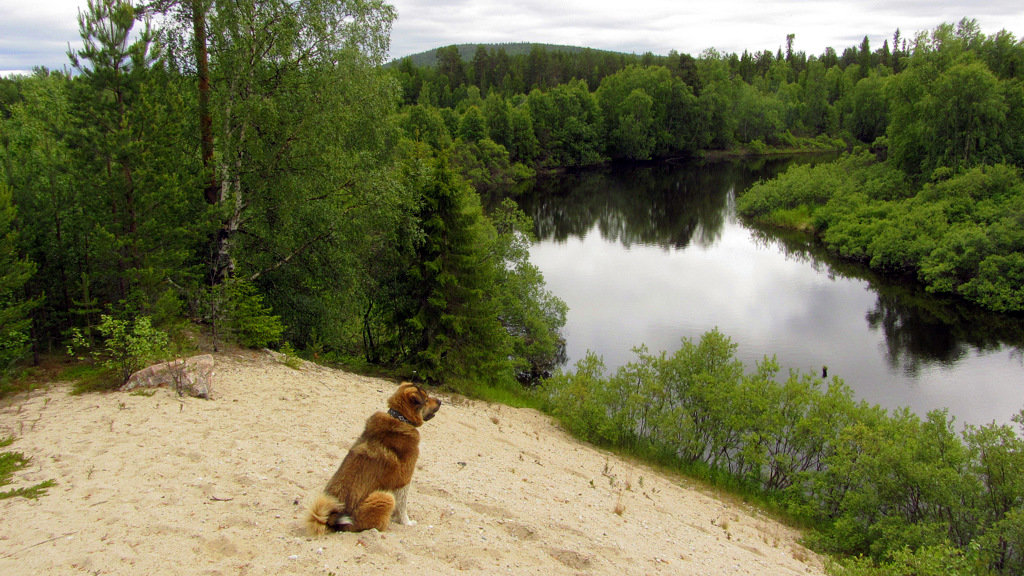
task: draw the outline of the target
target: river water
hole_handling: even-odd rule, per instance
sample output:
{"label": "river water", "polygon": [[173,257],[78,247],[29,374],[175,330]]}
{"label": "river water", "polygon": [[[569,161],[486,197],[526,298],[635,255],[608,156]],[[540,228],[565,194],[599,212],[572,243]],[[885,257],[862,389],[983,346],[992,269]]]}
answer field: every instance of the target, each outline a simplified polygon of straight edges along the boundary
{"label": "river water", "polygon": [[750,370],[766,355],[775,355],[782,369],[780,380],[790,368],[841,377],[860,399],[891,409],[907,406],[919,415],[946,407],[959,425],[1007,422],[1024,407],[1024,318],[990,314],[961,302],[928,295],[912,283],[880,278],[862,267],[832,259],[804,236],[754,229],[735,216],[735,197],[756,180],[773,176],[792,162],[815,161],[805,158],[707,163],[669,163],[646,166],[615,166],[546,178],[518,199],[522,208],[533,217],[538,238],[531,250],[531,261],[542,270],[549,289],[570,306],[565,332],[570,367],[590,350],[601,356],[610,372],[635,358],[632,349],[643,343],[652,351],[676,351],[682,338],[698,340],[703,333],[716,327],[738,345],[737,356]]}

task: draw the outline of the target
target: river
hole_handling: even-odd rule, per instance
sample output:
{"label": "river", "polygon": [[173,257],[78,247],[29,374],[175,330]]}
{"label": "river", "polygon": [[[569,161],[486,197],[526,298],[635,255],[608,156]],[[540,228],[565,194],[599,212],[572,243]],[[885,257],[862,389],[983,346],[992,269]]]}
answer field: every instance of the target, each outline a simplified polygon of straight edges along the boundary
{"label": "river", "polygon": [[518,201],[534,221],[538,240],[531,249],[531,259],[543,272],[548,288],[570,306],[565,329],[569,367],[591,350],[602,356],[609,372],[634,359],[633,348],[644,343],[651,351],[676,350],[682,338],[696,339],[716,327],[738,345],[737,356],[751,372],[762,357],[775,355],[782,369],[780,379],[792,368],[840,378],[853,389],[857,398],[892,409],[906,406],[922,416],[932,409],[947,408],[960,426],[964,424],[1006,423],[1024,407],[1024,318],[993,315],[959,301],[928,295],[911,282],[880,278],[863,267],[833,259],[804,236],[755,229],[742,223],[735,214],[735,197],[756,180],[773,176],[795,161],[814,161],[807,158],[605,167],[542,179]]}

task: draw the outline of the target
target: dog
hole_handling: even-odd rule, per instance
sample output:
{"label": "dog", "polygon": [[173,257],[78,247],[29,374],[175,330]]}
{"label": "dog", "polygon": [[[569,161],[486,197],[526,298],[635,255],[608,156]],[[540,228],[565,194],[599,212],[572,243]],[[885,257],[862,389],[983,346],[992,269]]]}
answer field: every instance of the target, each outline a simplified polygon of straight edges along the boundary
{"label": "dog", "polygon": [[370,416],[361,435],[353,445],[335,473],[310,507],[306,525],[312,535],[323,535],[327,530],[355,532],[371,529],[386,530],[392,520],[403,525],[415,524],[408,517],[406,502],[408,489],[419,453],[419,426],[434,417],[441,405],[441,400],[430,396],[420,386],[407,382],[401,384],[387,402],[388,412],[379,411]]}

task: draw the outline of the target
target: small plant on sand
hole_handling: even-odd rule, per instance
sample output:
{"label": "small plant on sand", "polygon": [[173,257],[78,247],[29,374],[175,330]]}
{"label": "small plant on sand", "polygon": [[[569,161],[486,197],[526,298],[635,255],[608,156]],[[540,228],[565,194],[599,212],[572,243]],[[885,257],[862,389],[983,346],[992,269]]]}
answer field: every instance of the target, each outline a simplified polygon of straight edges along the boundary
{"label": "small plant on sand", "polygon": [[285,342],[280,348],[280,352],[282,355],[280,362],[289,367],[295,370],[300,370],[302,367],[303,361],[296,350],[289,342]]}
{"label": "small plant on sand", "polygon": [[127,381],[131,374],[166,355],[169,341],[168,334],[153,327],[149,317],[141,316],[131,322],[103,314],[97,329],[104,339],[101,346],[93,347],[80,330],[73,329],[71,335],[71,343],[68,348],[69,355],[81,357],[80,353],[88,353],[100,365],[113,374],[116,380],[113,385],[119,386]]}
{"label": "small plant on sand", "polygon": [[[11,483],[14,472],[28,466],[30,459],[18,452],[5,452],[0,452],[0,487],[5,486]],[[4,491],[0,491],[0,500],[19,496],[30,499],[35,499],[45,494],[46,490],[56,484],[54,480],[48,480],[33,486]],[[13,437],[0,438],[0,447],[8,446],[14,441]]]}
{"label": "small plant on sand", "polygon": [[622,501],[622,492],[620,491],[618,495],[617,501],[613,511],[617,515],[622,516],[625,511],[625,505]]}

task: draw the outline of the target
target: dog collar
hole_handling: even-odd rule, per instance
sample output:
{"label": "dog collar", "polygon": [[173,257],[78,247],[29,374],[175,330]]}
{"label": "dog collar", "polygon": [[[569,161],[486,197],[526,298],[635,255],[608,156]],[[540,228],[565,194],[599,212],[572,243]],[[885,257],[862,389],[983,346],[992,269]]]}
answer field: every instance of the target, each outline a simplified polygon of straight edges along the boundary
{"label": "dog collar", "polygon": [[389,407],[388,415],[400,421],[404,422],[408,424],[413,425],[413,423],[403,415],[394,409]]}

